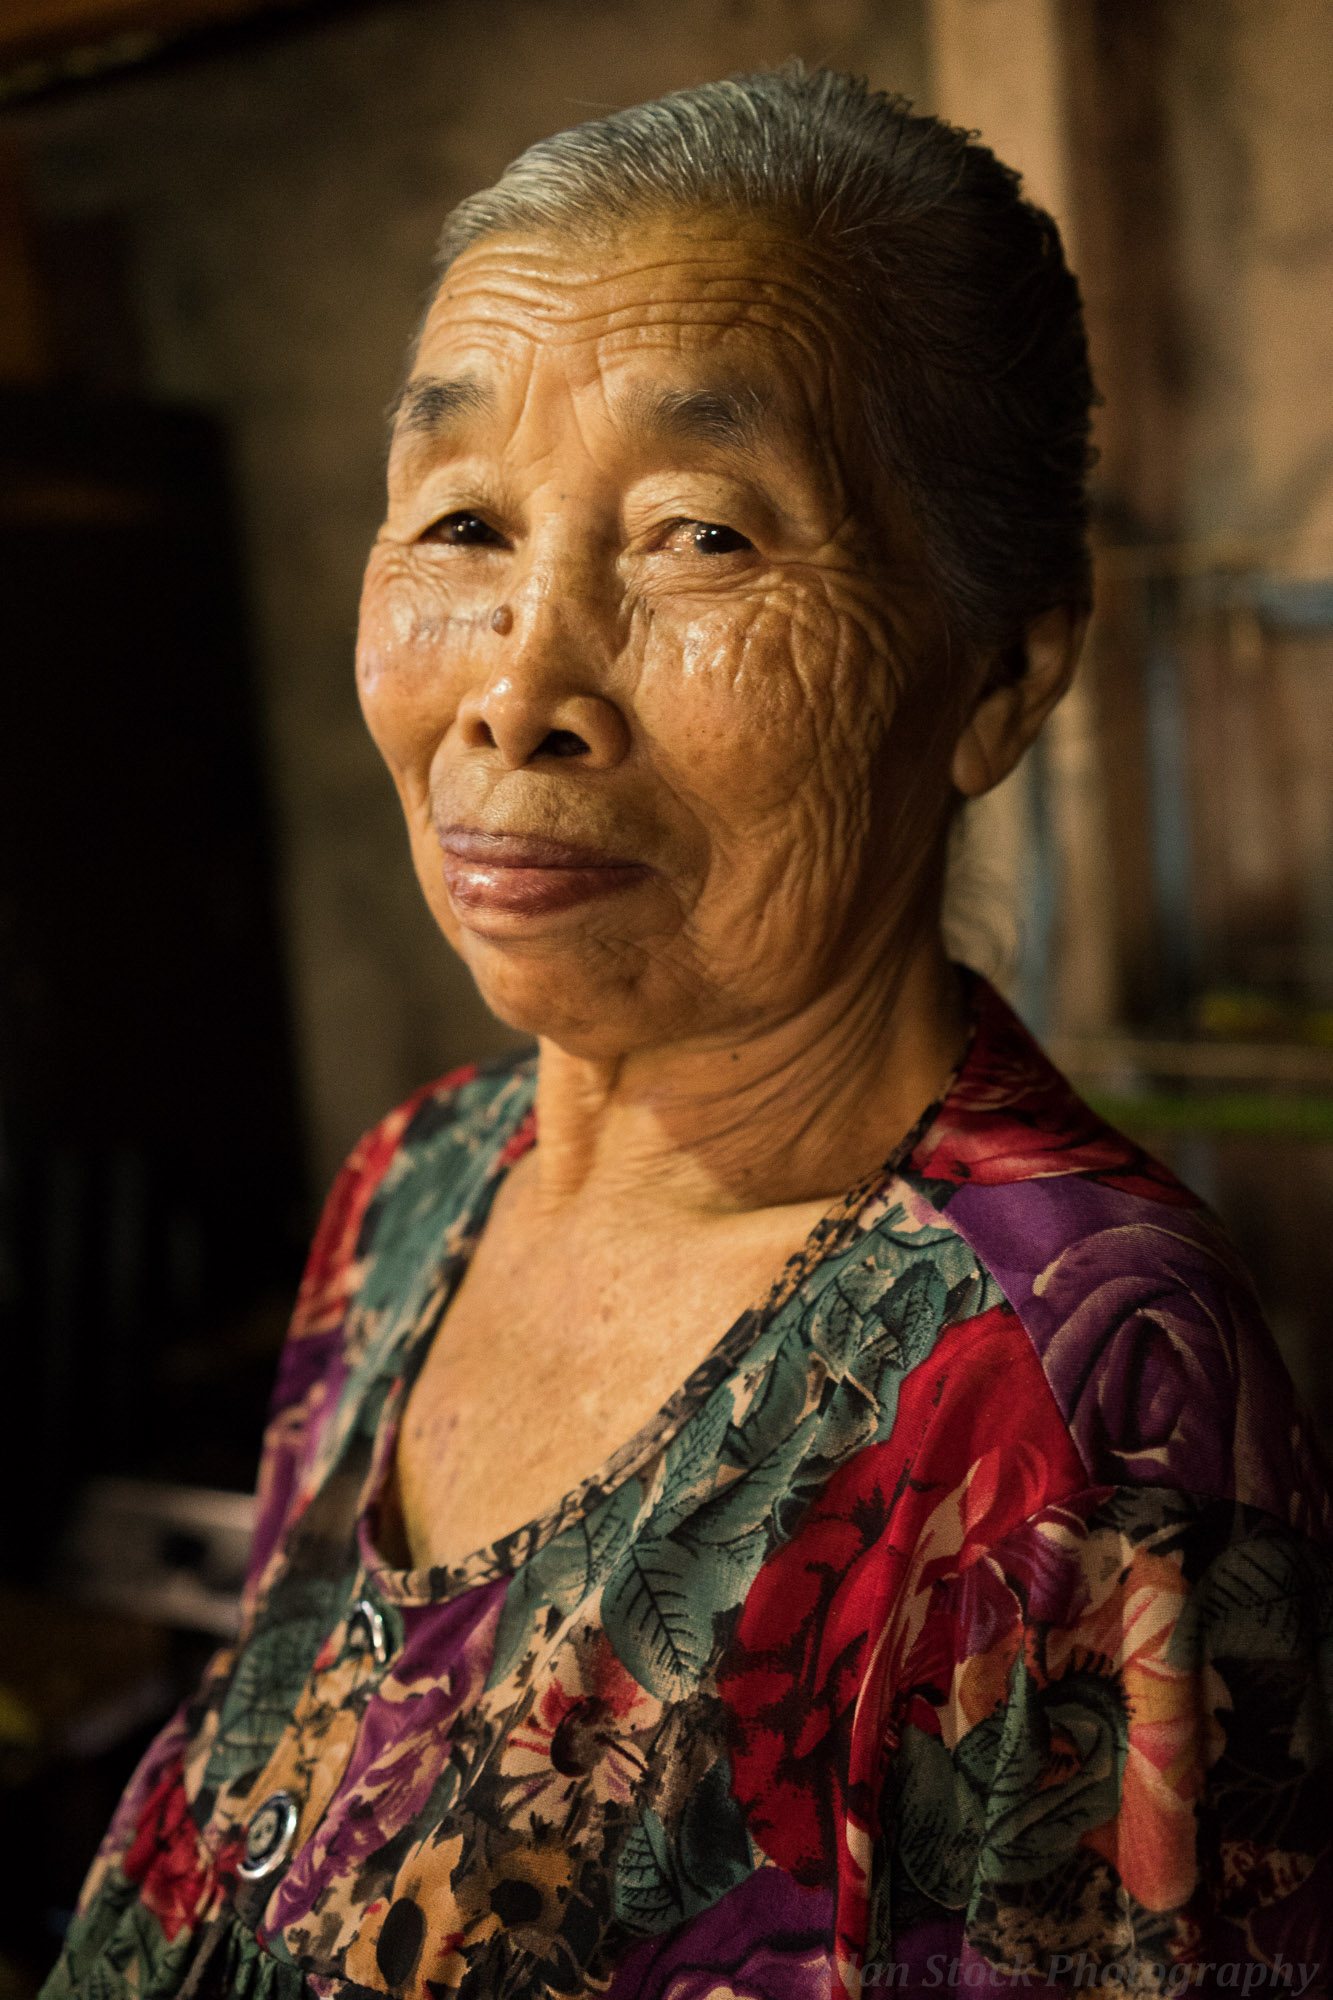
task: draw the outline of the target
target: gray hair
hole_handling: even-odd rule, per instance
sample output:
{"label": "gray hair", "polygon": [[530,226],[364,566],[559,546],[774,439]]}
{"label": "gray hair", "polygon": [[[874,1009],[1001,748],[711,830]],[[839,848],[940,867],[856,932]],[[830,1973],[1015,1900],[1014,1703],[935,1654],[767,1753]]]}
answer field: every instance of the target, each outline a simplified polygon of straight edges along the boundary
{"label": "gray hair", "polygon": [[966,643],[1000,650],[1011,671],[1021,671],[1023,627],[1044,609],[1090,602],[1086,483],[1092,390],[1079,294],[1052,218],[1023,198],[1019,177],[970,135],[850,77],[793,64],[695,87],[564,130],[527,148],[492,187],[468,197],[450,214],[439,243],[440,274],[466,247],[495,234],[534,230],[593,240],[646,213],[721,209],[795,225],[843,271],[843,310],[856,328],[845,361],[858,374],[872,445],[912,505],[949,627]]}

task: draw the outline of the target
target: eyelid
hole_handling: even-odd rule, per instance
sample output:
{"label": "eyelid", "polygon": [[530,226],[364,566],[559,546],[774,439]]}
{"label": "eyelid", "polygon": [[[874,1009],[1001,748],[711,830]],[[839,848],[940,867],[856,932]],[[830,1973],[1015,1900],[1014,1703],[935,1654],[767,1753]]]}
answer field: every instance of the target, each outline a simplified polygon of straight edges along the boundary
{"label": "eyelid", "polygon": [[781,508],[767,495],[746,482],[731,479],[700,481],[673,475],[635,481],[621,504],[627,543],[643,548],[658,547],[688,523],[731,528],[761,549],[787,544],[789,524]]}
{"label": "eyelid", "polygon": [[514,496],[503,491],[486,466],[463,462],[447,465],[433,464],[423,477],[405,477],[399,482],[389,481],[390,506],[402,517],[422,524],[412,530],[416,534],[455,513],[474,512],[501,533],[511,538],[515,515]]}

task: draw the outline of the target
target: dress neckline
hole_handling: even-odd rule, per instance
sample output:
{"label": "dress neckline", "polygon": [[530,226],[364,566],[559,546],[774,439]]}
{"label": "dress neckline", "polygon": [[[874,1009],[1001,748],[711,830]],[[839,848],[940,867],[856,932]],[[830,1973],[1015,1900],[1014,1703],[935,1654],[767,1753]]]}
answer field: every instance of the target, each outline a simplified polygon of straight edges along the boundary
{"label": "dress neckline", "polygon": [[435,1301],[426,1321],[409,1336],[403,1369],[378,1418],[370,1475],[357,1516],[356,1532],[360,1556],[370,1583],[383,1600],[407,1608],[447,1602],[473,1587],[510,1579],[558,1534],[575,1525],[665,1450],[716,1387],[730,1375],[786,1303],[813,1272],[854,1238],[859,1218],[888,1181],[900,1172],[942,1113],[972,1057],[977,1040],[979,1012],[974,991],[969,994],[970,1020],[964,1050],[943,1085],[884,1161],[831,1203],[782,1267],[762,1301],[743,1310],[670,1398],[593,1472],[543,1512],[474,1551],[458,1565],[394,1566],[375,1545],[376,1517],[395,1483],[398,1440],[406,1404],[429,1343],[443,1324],[476,1249],[498,1191],[508,1172],[536,1141],[535,1117],[529,1093],[497,1140],[487,1175],[463,1217],[446,1284],[430,1288]]}

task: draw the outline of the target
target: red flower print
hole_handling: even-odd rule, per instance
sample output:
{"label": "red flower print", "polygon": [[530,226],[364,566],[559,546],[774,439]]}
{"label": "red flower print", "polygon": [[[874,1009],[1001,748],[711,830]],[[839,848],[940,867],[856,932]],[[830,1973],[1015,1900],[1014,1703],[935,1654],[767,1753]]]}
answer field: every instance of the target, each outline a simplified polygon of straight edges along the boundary
{"label": "red flower print", "polygon": [[145,1800],[135,1833],[122,1865],[128,1879],[139,1885],[142,1904],[157,1918],[168,1944],[197,1921],[201,1909],[216,1883],[216,1872],[191,1817],[183,1787],[181,1762],[176,1760],[165,1768]]}
{"label": "red flower print", "polygon": [[1054,1175],[1083,1174],[1103,1184],[1170,1205],[1193,1205],[1194,1197],[1162,1166],[1123,1135],[1104,1123],[1078,1096],[991,987],[978,980],[975,991],[977,1024],[972,1048],[937,1117],[912,1154],[911,1171],[936,1181],[1001,1185]]}
{"label": "red flower print", "polygon": [[[807,1887],[827,1883],[830,1856],[842,1854],[848,1817],[871,1825],[891,1707],[932,1652],[928,1615],[938,1589],[1053,1497],[1079,1489],[1085,1478],[1024,1330],[1007,1308],[997,1308],[946,1331],[927,1360],[904,1380],[893,1435],[840,1467],[809,1509],[796,1535],[764,1564],[746,1600],[719,1687],[732,1723],[733,1789],[764,1852]],[[1004,1394],[977,1396],[980,1371],[1004,1386]]]}

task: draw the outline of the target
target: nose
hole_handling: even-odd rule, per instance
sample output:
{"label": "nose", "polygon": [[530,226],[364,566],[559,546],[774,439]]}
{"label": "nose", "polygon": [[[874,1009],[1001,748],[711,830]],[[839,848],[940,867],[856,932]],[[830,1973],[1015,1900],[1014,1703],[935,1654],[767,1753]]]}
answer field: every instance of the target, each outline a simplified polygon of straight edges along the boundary
{"label": "nose", "polygon": [[508,769],[518,769],[547,759],[576,760],[584,770],[609,770],[628,754],[631,730],[619,706],[600,686],[605,676],[597,667],[611,652],[589,607],[573,591],[562,594],[558,603],[549,595],[519,597],[498,609],[486,632],[483,645],[496,651],[488,677],[460,703],[456,724],[468,749],[495,752]]}

